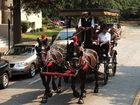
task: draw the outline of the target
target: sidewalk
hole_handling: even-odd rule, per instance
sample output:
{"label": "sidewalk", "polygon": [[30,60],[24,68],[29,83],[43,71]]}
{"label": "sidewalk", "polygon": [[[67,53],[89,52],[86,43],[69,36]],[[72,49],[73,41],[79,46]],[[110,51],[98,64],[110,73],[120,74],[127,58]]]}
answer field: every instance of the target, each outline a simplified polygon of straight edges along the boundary
{"label": "sidewalk", "polygon": [[7,51],[8,51],[8,46],[4,47],[0,47],[0,52],[3,53]]}

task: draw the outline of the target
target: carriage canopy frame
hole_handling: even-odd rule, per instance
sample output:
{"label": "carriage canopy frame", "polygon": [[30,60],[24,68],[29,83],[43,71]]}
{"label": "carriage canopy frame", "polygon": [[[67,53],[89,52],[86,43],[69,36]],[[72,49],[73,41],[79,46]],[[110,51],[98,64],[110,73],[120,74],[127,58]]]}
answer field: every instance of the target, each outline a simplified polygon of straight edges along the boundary
{"label": "carriage canopy frame", "polygon": [[81,15],[86,14],[90,13],[91,17],[97,17],[108,16],[115,17],[119,16],[119,12],[120,13],[118,10],[110,9],[64,9],[66,10],[61,10],[60,12],[60,16],[74,16],[72,17],[77,16],[83,16]]}

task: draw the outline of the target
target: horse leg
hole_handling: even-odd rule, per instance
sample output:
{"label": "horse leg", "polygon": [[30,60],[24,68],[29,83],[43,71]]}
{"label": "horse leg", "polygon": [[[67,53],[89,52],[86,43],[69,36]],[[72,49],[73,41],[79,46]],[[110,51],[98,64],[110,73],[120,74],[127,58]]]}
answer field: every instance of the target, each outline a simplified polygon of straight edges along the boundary
{"label": "horse leg", "polygon": [[93,71],[95,72],[95,84],[94,93],[98,93],[98,88],[99,90],[98,85],[98,70]]}
{"label": "horse leg", "polygon": [[75,89],[75,85],[76,77],[71,77],[71,86],[73,93],[74,97],[78,97],[77,98],[79,97],[79,92]]}
{"label": "horse leg", "polygon": [[55,81],[56,79],[53,75],[52,78],[52,87],[55,92],[57,89],[57,87]]}
{"label": "horse leg", "polygon": [[[61,83],[62,77],[59,77],[58,84],[58,89],[57,93],[61,93],[62,92],[61,87],[62,86]],[[61,67],[60,65],[59,70],[62,74],[63,73],[65,69],[62,65]]]}
{"label": "horse leg", "polygon": [[84,70],[80,70],[79,73],[80,80],[81,82],[81,87],[80,85],[81,92],[78,102],[78,104],[83,104],[84,102],[83,97],[87,96],[86,95],[85,86],[86,78],[86,74]]}
{"label": "horse leg", "polygon": [[58,85],[57,87],[55,80],[56,82],[56,79],[53,75],[52,80],[52,86],[53,90],[57,93],[61,93],[61,77],[59,77],[58,84]]}
{"label": "horse leg", "polygon": [[61,83],[62,77],[59,77],[58,86],[58,91],[56,92],[61,93],[62,92],[61,87]]}
{"label": "horse leg", "polygon": [[51,91],[50,90],[49,84],[51,80],[51,76],[48,76],[47,78],[47,82],[46,79],[45,75],[42,75],[40,72],[41,81],[42,79],[42,84],[43,84],[45,88],[45,92],[43,97],[42,98],[41,103],[47,103],[48,96],[49,97],[53,96],[52,95]]}

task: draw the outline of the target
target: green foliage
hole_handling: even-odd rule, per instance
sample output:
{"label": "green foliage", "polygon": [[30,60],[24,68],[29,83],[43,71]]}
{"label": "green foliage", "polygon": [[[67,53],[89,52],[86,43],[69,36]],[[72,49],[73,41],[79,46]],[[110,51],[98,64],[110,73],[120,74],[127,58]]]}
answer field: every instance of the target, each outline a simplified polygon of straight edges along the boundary
{"label": "green foliage", "polygon": [[[23,39],[28,40],[36,40],[37,38],[41,38],[40,37],[42,33],[42,32],[34,32],[36,31],[28,33],[23,33],[22,36]],[[43,34],[44,33],[48,36],[46,37],[50,37],[54,35],[57,35],[60,30],[63,30],[60,28],[55,28],[50,30],[48,29],[43,31]]]}
{"label": "green foliage", "polygon": [[28,21],[22,21],[21,24],[22,29],[22,33],[25,33],[26,32],[29,27],[30,29],[30,24],[32,24]]}
{"label": "green foliage", "polygon": [[29,0],[21,0],[22,2],[22,7],[28,12],[32,11],[36,12],[41,11],[43,12],[43,16],[45,17],[49,16],[47,17],[59,18],[59,14],[58,14],[61,9],[78,8],[89,8],[87,9],[94,8],[101,8],[116,9],[120,10],[120,11],[122,18],[128,19],[129,18],[140,18],[140,0]]}

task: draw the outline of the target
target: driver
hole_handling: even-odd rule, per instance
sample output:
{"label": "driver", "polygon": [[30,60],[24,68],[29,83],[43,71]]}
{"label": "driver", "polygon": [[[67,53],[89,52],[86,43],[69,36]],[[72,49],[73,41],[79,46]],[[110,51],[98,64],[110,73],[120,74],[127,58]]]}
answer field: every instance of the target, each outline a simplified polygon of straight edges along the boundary
{"label": "driver", "polygon": [[90,17],[91,13],[90,12],[88,13],[83,14],[83,17],[79,20],[78,24],[78,28],[81,30],[83,30],[85,31],[82,31],[81,36],[81,42],[80,40],[81,44],[84,40],[84,47],[86,48],[90,48],[90,46],[92,43],[92,37],[91,39],[92,35],[91,28],[94,28],[95,22],[94,24],[94,19]]}

